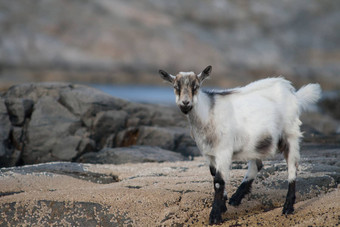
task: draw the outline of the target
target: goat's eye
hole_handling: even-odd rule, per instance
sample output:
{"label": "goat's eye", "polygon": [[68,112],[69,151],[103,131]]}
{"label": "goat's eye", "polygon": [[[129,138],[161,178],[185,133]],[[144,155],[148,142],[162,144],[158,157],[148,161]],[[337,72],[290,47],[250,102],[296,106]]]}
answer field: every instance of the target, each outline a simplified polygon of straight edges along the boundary
{"label": "goat's eye", "polygon": [[200,87],[196,85],[195,85],[193,88],[194,92],[195,91]]}
{"label": "goat's eye", "polygon": [[174,88],[175,90],[179,90],[179,86],[177,85],[175,85]]}

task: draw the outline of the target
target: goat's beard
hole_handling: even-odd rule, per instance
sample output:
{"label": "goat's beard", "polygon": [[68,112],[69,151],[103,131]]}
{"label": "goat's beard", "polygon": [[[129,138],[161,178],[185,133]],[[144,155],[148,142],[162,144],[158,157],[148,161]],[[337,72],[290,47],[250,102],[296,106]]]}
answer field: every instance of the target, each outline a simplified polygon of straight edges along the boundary
{"label": "goat's beard", "polygon": [[187,114],[191,111],[193,107],[191,106],[179,106],[180,109],[182,113]]}

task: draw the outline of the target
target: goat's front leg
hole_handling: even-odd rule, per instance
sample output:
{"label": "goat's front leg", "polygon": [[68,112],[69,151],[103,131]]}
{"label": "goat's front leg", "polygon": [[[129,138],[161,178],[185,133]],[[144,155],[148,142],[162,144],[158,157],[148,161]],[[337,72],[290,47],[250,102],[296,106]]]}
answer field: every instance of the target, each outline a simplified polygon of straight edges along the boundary
{"label": "goat's front leg", "polygon": [[212,208],[209,219],[209,224],[218,224],[222,223],[222,213],[226,212],[227,211],[226,202],[227,198],[227,194],[225,188],[226,176],[227,176],[231,161],[228,160],[223,162],[219,161],[216,163],[217,168],[213,167],[215,166],[210,165],[210,171],[212,175],[214,178],[214,198],[212,206]]}
{"label": "goat's front leg", "polygon": [[213,203],[211,213],[210,212],[209,224],[218,224],[222,223],[222,213],[226,212],[227,211],[226,202],[226,197],[224,193],[225,189],[225,182],[222,177],[220,172],[216,172],[214,176],[214,191],[215,191]]}

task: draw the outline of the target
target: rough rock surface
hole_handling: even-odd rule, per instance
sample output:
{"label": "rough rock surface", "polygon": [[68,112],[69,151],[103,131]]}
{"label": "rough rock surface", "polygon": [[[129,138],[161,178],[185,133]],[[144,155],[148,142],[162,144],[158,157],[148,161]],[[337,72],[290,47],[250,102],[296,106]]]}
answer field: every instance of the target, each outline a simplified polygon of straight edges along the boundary
{"label": "rough rock surface", "polygon": [[[203,158],[195,158],[194,161],[113,165],[100,165],[72,163],[51,163],[20,167],[6,168],[0,169],[0,225],[10,226],[33,225],[108,226],[170,226],[207,225],[213,196],[212,178],[209,173],[209,169]],[[309,145],[303,147],[297,182],[297,201],[294,215],[282,216],[281,212],[288,186],[286,165],[281,156],[272,158],[264,162],[264,166],[254,183],[252,193],[244,199],[239,207],[228,206],[228,211],[223,216],[225,226],[254,226],[258,225],[267,226],[291,226],[334,226],[340,224],[340,190],[338,185],[340,180],[339,146]],[[227,189],[229,197],[241,182],[246,170],[246,163],[234,163]]]}
{"label": "rough rock surface", "polygon": [[132,147],[109,148],[105,148],[98,152],[90,152],[83,155],[76,161],[84,163],[103,164],[113,164],[132,163],[155,162],[160,162],[173,161],[171,162],[187,160],[188,158],[178,153],[167,150],[162,149],[158,147],[144,146],[130,146]]}
{"label": "rough rock surface", "polygon": [[[169,150],[167,157],[174,160],[183,157],[170,151],[181,153],[185,156],[194,156],[199,154],[194,142],[190,137],[186,121],[177,109],[169,107],[132,103],[108,95],[90,87],[65,83],[33,83],[19,85],[12,87],[0,97],[0,166],[9,166],[39,163],[53,161],[74,161],[86,153],[99,151],[104,148],[125,147],[136,145],[158,146],[163,149]],[[112,162],[118,165],[118,159],[114,162],[111,157]]]}

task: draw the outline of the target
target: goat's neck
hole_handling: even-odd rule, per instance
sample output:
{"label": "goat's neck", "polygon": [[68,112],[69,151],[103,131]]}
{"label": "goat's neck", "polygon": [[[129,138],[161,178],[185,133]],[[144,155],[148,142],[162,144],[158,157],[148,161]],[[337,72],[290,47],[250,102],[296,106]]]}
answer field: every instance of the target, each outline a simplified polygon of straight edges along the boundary
{"label": "goat's neck", "polygon": [[190,123],[192,127],[200,127],[209,123],[210,119],[211,107],[211,103],[212,101],[206,93],[200,91],[197,95],[197,102],[196,102],[194,107],[190,113],[188,114],[188,118]]}

